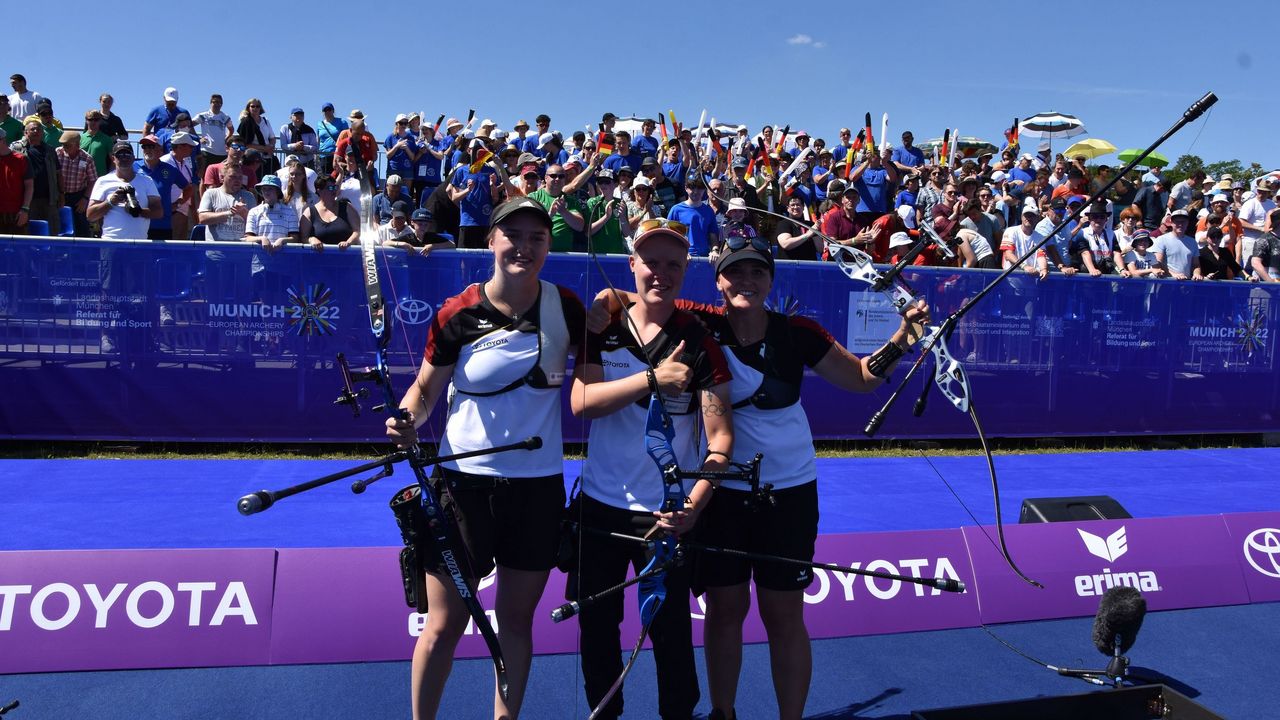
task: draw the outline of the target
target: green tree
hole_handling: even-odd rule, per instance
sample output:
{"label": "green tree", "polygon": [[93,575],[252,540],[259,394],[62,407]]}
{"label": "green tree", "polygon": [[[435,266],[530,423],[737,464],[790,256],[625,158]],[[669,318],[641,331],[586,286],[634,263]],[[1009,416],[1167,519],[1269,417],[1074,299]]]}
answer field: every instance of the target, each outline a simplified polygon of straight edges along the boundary
{"label": "green tree", "polygon": [[1196,155],[1184,154],[1178,158],[1172,167],[1166,168],[1164,175],[1168,182],[1169,186],[1180,182],[1193,174],[1195,171],[1205,169],[1205,164],[1202,158]]}

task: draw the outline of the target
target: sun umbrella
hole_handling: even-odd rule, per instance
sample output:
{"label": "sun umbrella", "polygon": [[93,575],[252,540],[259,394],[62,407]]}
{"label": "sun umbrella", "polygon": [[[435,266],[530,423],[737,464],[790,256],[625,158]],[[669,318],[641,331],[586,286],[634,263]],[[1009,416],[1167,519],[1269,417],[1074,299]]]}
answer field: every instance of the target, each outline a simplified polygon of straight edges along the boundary
{"label": "sun umbrella", "polygon": [[[1148,167],[1166,167],[1169,163],[1168,158],[1157,152],[1153,151],[1147,156],[1142,164]],[[1117,155],[1120,161],[1127,164],[1142,153],[1142,149],[1132,148],[1119,151]]]}
{"label": "sun umbrella", "polygon": [[[999,150],[995,145],[985,140],[971,136],[961,136],[957,143],[957,153],[963,158],[971,158],[976,157],[983,153],[994,153]],[[942,138],[938,137],[916,144],[927,157],[931,157],[933,151],[941,145]]]}
{"label": "sun umbrella", "polygon": [[1051,140],[1057,138],[1070,138],[1087,132],[1082,122],[1074,116],[1055,112],[1049,112],[1035,115],[1022,120],[1019,127],[1019,138],[1041,138]]}
{"label": "sun umbrella", "polygon": [[1068,148],[1063,153],[1064,157],[1072,159],[1081,156],[1092,159],[1115,152],[1116,150],[1115,146],[1108,142],[1101,139],[1091,138],[1077,142]]}

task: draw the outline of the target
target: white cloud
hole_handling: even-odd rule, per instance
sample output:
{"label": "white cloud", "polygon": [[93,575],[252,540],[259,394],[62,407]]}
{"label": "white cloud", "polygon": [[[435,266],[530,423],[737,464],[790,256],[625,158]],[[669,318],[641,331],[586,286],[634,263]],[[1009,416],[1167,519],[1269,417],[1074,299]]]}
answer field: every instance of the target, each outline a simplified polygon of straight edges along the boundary
{"label": "white cloud", "polygon": [[826,43],[823,41],[818,41],[813,43],[813,47],[817,49],[821,49],[826,47]]}
{"label": "white cloud", "polygon": [[810,44],[814,41],[811,36],[804,34],[797,34],[787,39],[787,44],[798,45],[806,45]]}

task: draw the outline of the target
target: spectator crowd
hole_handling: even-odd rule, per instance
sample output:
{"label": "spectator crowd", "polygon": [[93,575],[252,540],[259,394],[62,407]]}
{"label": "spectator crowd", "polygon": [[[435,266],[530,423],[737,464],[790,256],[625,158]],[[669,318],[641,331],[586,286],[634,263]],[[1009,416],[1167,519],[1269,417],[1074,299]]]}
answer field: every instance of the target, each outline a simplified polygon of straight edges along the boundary
{"label": "spectator crowd", "polygon": [[[829,242],[860,249],[877,262],[898,262],[923,236],[935,236],[954,251],[943,254],[932,244],[914,257],[914,264],[996,269],[1020,263],[1029,274],[1280,281],[1280,222],[1270,177],[1252,183],[1198,172],[1171,187],[1158,166],[1117,178],[1109,165],[1088,166],[1084,158],[1053,157],[1044,143],[1033,153],[1008,144],[1003,151],[944,163],[915,146],[912,132],[902,132],[896,146],[841,127],[832,143],[801,130],[736,127],[694,128],[661,118],[622,118],[604,112],[596,132],[557,133],[545,113],[502,130],[494,121],[398,114],[381,141],[358,108],[340,116],[328,101],[310,122],[305,108],[292,107],[284,124],[270,122],[261,99],[251,97],[232,118],[218,93],[196,114],[181,106],[179,90],[167,87],[145,118],[135,147],[108,93],[84,115],[82,128],[63,126],[51,100],[28,88],[25,76],[13,74],[11,95],[0,95],[0,234],[47,234],[112,239],[203,239],[250,242],[271,253],[289,243],[345,248],[357,241],[368,211],[382,244],[422,254],[442,246],[485,248],[490,214],[505,199],[525,195],[545,206],[553,218],[552,251],[628,253],[630,239],[645,220],[662,217],[687,227],[691,255],[716,258],[726,246],[750,241],[783,259],[819,261],[833,257]],[[1074,222],[1053,233],[1054,228],[1114,179],[1115,183]],[[362,208],[361,177],[370,179],[377,194]],[[1028,252],[1052,233],[1041,251]]]}

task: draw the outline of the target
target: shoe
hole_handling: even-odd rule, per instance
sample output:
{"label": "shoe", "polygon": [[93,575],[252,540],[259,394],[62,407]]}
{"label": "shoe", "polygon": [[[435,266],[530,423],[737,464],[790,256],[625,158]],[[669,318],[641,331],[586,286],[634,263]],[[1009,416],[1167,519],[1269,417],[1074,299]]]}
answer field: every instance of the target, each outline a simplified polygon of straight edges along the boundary
{"label": "shoe", "polygon": [[170,306],[162,304],[159,309],[159,321],[162,326],[174,324],[174,319]]}

